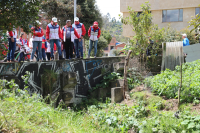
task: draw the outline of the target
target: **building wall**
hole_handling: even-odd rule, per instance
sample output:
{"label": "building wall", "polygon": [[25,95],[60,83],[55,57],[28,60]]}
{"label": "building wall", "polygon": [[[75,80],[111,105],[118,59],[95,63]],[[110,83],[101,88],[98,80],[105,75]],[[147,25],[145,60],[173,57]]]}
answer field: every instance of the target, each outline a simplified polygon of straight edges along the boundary
{"label": "building wall", "polygon": [[[189,26],[189,23],[188,23],[191,19],[192,16],[195,16],[195,7],[198,7],[199,3],[200,5],[200,0],[190,0],[188,3],[188,0],[149,0],[149,2],[151,5],[151,10],[153,17],[153,23],[158,24],[158,25],[160,28],[165,27],[169,24],[171,25],[171,27],[176,29],[179,30],[186,28]],[[182,9],[183,7],[183,22],[162,22],[162,10],[173,9]],[[141,7],[140,5],[144,3],[147,0],[138,0],[140,1],[134,0],[120,0],[120,11],[123,12],[123,17],[126,17],[130,15],[128,12],[127,7],[129,6],[136,11],[141,11]],[[123,25],[123,35],[127,37],[135,36],[130,25]],[[192,27],[188,28],[191,29]]]}
{"label": "building wall", "polygon": [[[200,0],[148,0],[151,6],[151,10],[163,10],[170,9],[185,8],[198,7],[199,3],[200,5]],[[144,4],[147,0],[120,0],[120,12],[128,12],[128,6],[135,10],[136,11],[141,11],[141,7],[140,5]]]}

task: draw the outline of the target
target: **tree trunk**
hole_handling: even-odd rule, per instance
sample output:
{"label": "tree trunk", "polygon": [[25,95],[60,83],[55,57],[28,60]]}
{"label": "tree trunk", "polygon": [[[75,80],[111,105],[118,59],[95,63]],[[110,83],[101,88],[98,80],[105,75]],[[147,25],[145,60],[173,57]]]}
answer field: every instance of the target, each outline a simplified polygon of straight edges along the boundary
{"label": "tree trunk", "polygon": [[126,90],[128,93],[128,87],[127,74],[127,70],[129,62],[130,55],[132,52],[133,51],[129,50],[128,54],[125,60],[124,71],[124,85],[123,89],[124,99],[128,98],[127,97],[125,94]]}

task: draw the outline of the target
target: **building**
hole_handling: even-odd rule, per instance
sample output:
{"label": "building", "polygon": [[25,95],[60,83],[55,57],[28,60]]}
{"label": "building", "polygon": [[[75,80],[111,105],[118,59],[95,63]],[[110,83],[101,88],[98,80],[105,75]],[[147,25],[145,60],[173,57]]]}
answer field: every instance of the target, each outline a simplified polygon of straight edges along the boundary
{"label": "building", "polygon": [[115,50],[120,50],[124,48],[126,44],[121,42],[117,42],[115,37],[113,37],[110,43],[107,48],[104,49],[104,56],[114,56],[112,52],[115,48]]}
{"label": "building", "polygon": [[[200,0],[149,0],[149,4],[151,5],[151,10],[150,8],[153,18],[153,23],[158,24],[158,25],[160,28],[165,27],[169,24],[171,25],[171,27],[176,29],[179,30],[186,28],[189,26],[188,22],[190,21],[192,16],[194,16],[199,13],[200,15],[200,7],[197,6],[200,5]],[[124,13],[123,14],[123,17],[125,17],[129,16],[128,6],[132,8],[135,11],[140,13],[142,11],[141,9],[141,5],[145,3],[148,0],[120,0],[120,12]],[[127,37],[130,37],[134,35],[134,34],[131,27],[127,25],[124,25],[123,28],[123,35]],[[190,29],[192,28],[191,26]]]}

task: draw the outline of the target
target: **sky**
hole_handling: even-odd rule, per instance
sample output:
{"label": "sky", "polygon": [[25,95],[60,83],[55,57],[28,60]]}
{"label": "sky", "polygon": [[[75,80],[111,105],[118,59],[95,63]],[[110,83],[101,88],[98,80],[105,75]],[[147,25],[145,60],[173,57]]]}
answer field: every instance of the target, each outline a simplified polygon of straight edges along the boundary
{"label": "sky", "polygon": [[117,21],[118,19],[119,21],[119,16],[117,15],[121,14],[120,11],[120,0],[96,0],[97,3],[96,3],[102,14],[105,15],[109,12],[111,16],[111,18],[115,17]]}

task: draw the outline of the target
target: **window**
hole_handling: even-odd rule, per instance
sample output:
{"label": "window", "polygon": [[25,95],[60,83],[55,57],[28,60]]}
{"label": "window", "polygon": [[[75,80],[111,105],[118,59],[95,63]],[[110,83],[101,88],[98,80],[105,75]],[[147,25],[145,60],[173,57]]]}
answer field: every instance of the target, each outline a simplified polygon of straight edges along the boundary
{"label": "window", "polygon": [[108,50],[108,47],[107,47],[103,50]]}
{"label": "window", "polygon": [[162,15],[162,22],[176,22],[183,21],[183,9],[177,9],[175,10],[163,10]]}
{"label": "window", "polygon": [[141,16],[139,15],[143,13],[141,12],[137,12],[137,17]]}
{"label": "window", "polygon": [[110,50],[114,49],[114,46],[112,46],[111,45]]}
{"label": "window", "polygon": [[195,9],[195,15],[199,14],[200,16],[200,7],[196,8]]}

